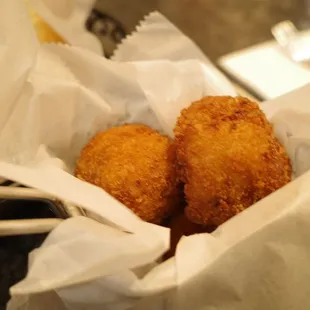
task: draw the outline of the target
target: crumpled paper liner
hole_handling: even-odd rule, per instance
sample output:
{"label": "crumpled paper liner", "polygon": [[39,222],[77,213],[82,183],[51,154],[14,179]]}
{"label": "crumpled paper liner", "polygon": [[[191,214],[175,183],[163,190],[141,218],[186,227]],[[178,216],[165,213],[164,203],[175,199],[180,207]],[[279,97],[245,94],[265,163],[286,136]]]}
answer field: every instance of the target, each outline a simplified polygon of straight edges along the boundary
{"label": "crumpled paper liner", "polygon": [[[142,309],[256,309],[285,309],[286,305],[302,306],[308,295],[309,274],[306,270],[309,259],[308,186],[310,176],[308,172],[278,191],[264,199],[224,224],[211,234],[201,234],[182,238],[176,252],[176,256],[163,263],[157,263],[169,246],[169,229],[143,222],[128,209],[99,188],[76,179],[71,173],[80,150],[90,137],[98,131],[128,121],[141,122],[171,134],[175,119],[181,108],[205,94],[235,94],[233,88],[213,72],[207,61],[202,62],[187,55],[187,60],[113,61],[107,60],[86,49],[61,45],[29,46],[17,37],[12,41],[3,43],[3,48],[22,61],[14,51],[24,46],[27,57],[24,66],[14,68],[4,61],[2,72],[10,76],[3,90],[3,98],[0,143],[5,147],[0,150],[0,172],[2,176],[36,188],[80,206],[96,215],[97,220],[81,217],[65,220],[50,234],[42,246],[30,254],[29,271],[26,278],[11,288],[12,297],[8,309]],[[309,117],[308,98],[310,90],[308,86],[262,106],[291,157],[296,176],[306,172],[309,166],[307,143],[309,130],[305,121],[300,128],[301,121]],[[7,30],[20,32],[35,43],[35,36],[27,19],[22,19],[25,13],[20,0],[2,0],[0,14],[23,21],[19,27]],[[153,19],[155,26],[150,22],[148,28],[170,23],[157,13],[160,23]],[[176,43],[184,35],[175,31]],[[164,50],[166,45],[158,34],[157,38]],[[10,97],[9,87],[16,90],[15,96]],[[166,43],[171,46],[173,37]]]}

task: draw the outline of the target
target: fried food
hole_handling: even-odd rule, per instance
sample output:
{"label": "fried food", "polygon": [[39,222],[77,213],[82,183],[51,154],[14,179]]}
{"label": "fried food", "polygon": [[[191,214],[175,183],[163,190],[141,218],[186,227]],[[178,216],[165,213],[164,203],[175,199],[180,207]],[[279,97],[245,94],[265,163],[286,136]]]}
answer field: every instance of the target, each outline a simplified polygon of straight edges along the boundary
{"label": "fried food", "polygon": [[29,0],[24,0],[25,3],[27,7],[32,24],[36,32],[37,37],[40,43],[50,43],[55,42],[62,43],[66,43],[64,39],[49,25],[42,19],[32,7],[29,2]]}
{"label": "fried food", "polygon": [[184,184],[184,189],[188,205],[185,210],[186,215],[191,222],[204,225],[212,224],[219,225],[264,197],[288,183],[291,179],[291,165],[285,150],[274,135],[272,127],[257,104],[241,97],[206,97],[194,103],[188,108],[183,110],[175,128],[175,143],[177,150],[177,156],[179,177]]}
{"label": "fried food", "polygon": [[98,186],[102,188],[121,202],[133,211],[143,220],[154,223],[161,223],[163,219],[171,215],[178,207],[180,193],[177,179],[175,161],[175,150],[169,138],[144,125],[136,124],[127,124],[101,132],[91,139],[82,151],[80,158],[78,159],[75,173],[78,178]]}
{"label": "fried food", "polygon": [[182,212],[178,214],[172,218],[169,224],[170,229],[171,227],[170,240],[170,247],[169,251],[165,254],[164,259],[167,259],[175,255],[176,248],[179,241],[182,237],[183,236],[189,236],[194,234],[203,233],[210,233],[217,227],[213,226],[206,226],[200,225],[193,223],[190,221],[188,219],[182,211]]}

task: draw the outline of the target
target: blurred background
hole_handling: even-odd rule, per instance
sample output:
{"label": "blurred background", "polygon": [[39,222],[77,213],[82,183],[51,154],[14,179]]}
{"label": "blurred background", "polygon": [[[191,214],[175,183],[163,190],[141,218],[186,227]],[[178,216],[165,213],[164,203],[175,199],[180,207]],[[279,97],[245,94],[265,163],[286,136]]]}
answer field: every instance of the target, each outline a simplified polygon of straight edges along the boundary
{"label": "blurred background", "polygon": [[111,54],[117,43],[127,34],[132,32],[143,17],[153,10],[158,10],[174,23],[200,46],[210,59],[214,61],[223,55],[255,44],[263,42],[272,38],[270,30],[273,25],[287,19],[292,20],[299,29],[309,28],[309,18],[310,0],[304,0],[130,0],[97,0],[92,17],[87,25],[102,39],[107,56]]}

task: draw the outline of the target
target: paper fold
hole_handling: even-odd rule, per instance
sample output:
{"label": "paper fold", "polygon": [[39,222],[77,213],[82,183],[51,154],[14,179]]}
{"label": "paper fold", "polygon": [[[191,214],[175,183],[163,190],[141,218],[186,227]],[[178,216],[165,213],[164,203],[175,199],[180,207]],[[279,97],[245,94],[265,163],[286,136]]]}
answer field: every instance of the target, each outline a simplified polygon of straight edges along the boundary
{"label": "paper fold", "polygon": [[232,85],[228,80],[212,63],[194,42],[182,33],[181,31],[159,12],[155,11],[146,16],[140,23],[135,32],[125,38],[117,48],[114,53],[111,59],[117,61],[139,61],[162,60],[178,61],[185,60],[194,59],[206,64],[205,68],[206,76],[210,80],[209,87],[214,87],[216,83],[216,91],[231,93],[236,94],[235,90]]}
{"label": "paper fold", "polygon": [[[14,107],[15,102],[19,96],[21,92],[30,70],[35,63],[39,44],[37,40],[26,11],[25,4],[21,1],[13,0],[11,1],[6,1],[0,13],[1,15],[0,23],[1,27],[0,60],[1,71],[0,80],[1,84],[0,95],[0,99],[2,103],[0,118],[0,129],[2,129],[6,121],[9,117]],[[20,35],[20,29],[23,28],[23,35]]]}

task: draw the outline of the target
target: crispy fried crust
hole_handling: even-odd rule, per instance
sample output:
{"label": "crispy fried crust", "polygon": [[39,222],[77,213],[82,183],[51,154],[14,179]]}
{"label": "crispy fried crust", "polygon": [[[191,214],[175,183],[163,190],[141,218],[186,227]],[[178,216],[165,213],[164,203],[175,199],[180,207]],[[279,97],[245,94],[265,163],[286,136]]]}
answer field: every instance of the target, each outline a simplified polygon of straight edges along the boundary
{"label": "crispy fried crust", "polygon": [[165,254],[164,258],[167,259],[175,255],[176,248],[178,243],[182,237],[183,236],[189,236],[194,234],[203,233],[210,233],[217,227],[211,226],[205,226],[196,224],[188,220],[188,219],[185,215],[182,209],[182,212],[174,216],[171,220],[169,224],[170,229],[171,227],[170,240],[170,247],[169,251]]}
{"label": "crispy fried crust", "polygon": [[189,108],[183,110],[175,128],[178,167],[180,180],[185,183],[185,193],[188,205],[185,211],[188,218],[195,223],[204,225],[211,224],[219,225],[262,198],[288,183],[291,179],[291,167],[289,159],[284,149],[273,134],[271,126],[259,108],[257,104],[241,97],[206,97],[201,100],[192,104]]}
{"label": "crispy fried crust", "polygon": [[150,128],[144,125],[134,124],[130,124],[110,129],[99,133],[93,138],[89,142],[83,150],[80,157],[77,162],[76,171],[76,176],[81,179],[101,187],[129,208],[145,221],[156,223],[160,223],[164,218],[168,216],[177,208],[179,195],[176,172],[174,147],[168,137],[162,135]]}

